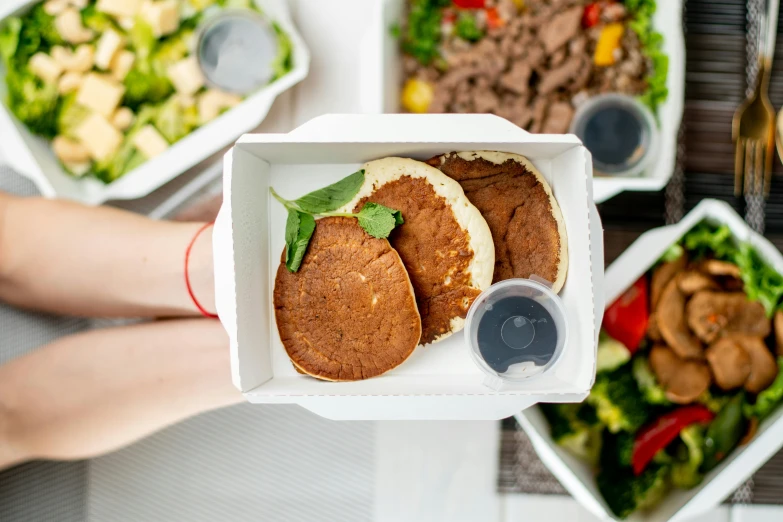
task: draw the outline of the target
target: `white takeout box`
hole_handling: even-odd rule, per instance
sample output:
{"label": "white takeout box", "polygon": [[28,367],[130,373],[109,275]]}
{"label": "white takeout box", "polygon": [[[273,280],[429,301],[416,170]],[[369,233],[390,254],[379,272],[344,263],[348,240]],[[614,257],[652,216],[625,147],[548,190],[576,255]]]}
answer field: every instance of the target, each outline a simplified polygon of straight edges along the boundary
{"label": "white takeout box", "polygon": [[[594,177],[594,201],[599,204],[624,191],[654,191],[662,189],[673,174],[676,162],[678,134],[684,106],[685,58],[685,46],[682,28],[682,0],[660,2],[653,19],[653,26],[664,36],[663,51],[669,56],[669,68],[667,82],[669,93],[666,102],[659,107],[660,136],[657,160],[641,177]],[[373,29],[363,43],[362,64],[362,88],[364,113],[395,113],[400,111],[400,89],[404,78],[398,40],[389,29],[402,21],[404,16],[405,0],[375,0],[375,14],[368,22]]]}
{"label": "white takeout box", "polygon": [[[309,71],[310,53],[291,20],[288,4],[285,0],[254,0],[269,19],[278,23],[292,40],[294,68],[285,76],[249,96],[239,105],[180,140],[163,153],[109,184],[90,177],[76,178],[64,171],[53,153],[49,142],[32,134],[13,115],[7,106],[7,90],[4,66],[0,63],[0,146],[4,157],[11,167],[34,182],[45,197],[58,197],[76,200],[88,204],[99,204],[109,200],[133,199],[144,196],[191,168],[231,143],[236,137],[257,127],[267,115],[276,97],[305,78]],[[23,14],[41,0],[1,0],[0,5],[0,27],[6,18]]]}
{"label": "white takeout box", "polygon": [[[779,272],[783,274],[783,255],[764,237],[752,231],[727,203],[715,200],[704,200],[677,224],[652,230],[644,234],[625,251],[607,270],[605,276],[605,303],[611,303],[655,264],[669,247],[700,222],[705,221],[718,225],[727,224],[739,242],[748,242],[756,248],[761,257]],[[667,521],[685,521],[705,512],[722,501],[783,446],[783,407],[762,423],[754,439],[747,445],[735,449],[728,458],[708,474],[699,486],[690,490],[673,490],[658,507],[644,514],[636,514],[626,520]],[[587,509],[601,519],[615,520],[597,488],[592,467],[567,452],[552,440],[548,423],[538,408],[531,408],[516,416],[543,462],[569,492]]]}
{"label": "white takeout box", "polygon": [[[573,402],[585,398],[594,380],[597,330],[602,314],[603,242],[600,221],[591,197],[591,160],[588,152],[573,135],[530,135],[508,121],[491,115],[328,115],[314,119],[289,134],[243,135],[224,159],[224,202],[214,228],[214,246],[217,308],[229,336],[233,382],[252,403],[296,403],[320,415],[336,419],[501,419],[540,401]],[[567,229],[570,260],[567,280],[561,295],[567,312],[569,335],[563,356],[552,371],[512,390],[496,392],[482,384],[485,375],[474,365],[461,332],[435,345],[417,348],[409,360],[387,374],[363,381],[341,383],[323,382],[297,373],[282,346],[273,315],[272,294],[274,279],[284,245],[285,210],[269,194],[270,185],[285,197],[294,198],[331,183],[355,171],[366,161],[389,156],[405,156],[423,160],[445,152],[483,149],[520,153],[531,159],[550,182],[561,207]]]}

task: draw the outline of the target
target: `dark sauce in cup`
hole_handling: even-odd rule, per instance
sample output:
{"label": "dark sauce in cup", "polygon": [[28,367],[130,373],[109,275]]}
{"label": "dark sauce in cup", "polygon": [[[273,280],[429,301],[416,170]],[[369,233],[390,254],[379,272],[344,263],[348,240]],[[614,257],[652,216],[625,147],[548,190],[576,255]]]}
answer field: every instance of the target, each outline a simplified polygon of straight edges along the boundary
{"label": "dark sauce in cup", "polygon": [[492,304],[486,306],[486,311],[479,321],[477,338],[479,350],[483,359],[496,372],[505,373],[512,364],[531,362],[538,366],[544,366],[550,362],[555,355],[558,338],[557,330],[554,319],[547,309],[534,299],[522,296],[511,296],[503,298]]}

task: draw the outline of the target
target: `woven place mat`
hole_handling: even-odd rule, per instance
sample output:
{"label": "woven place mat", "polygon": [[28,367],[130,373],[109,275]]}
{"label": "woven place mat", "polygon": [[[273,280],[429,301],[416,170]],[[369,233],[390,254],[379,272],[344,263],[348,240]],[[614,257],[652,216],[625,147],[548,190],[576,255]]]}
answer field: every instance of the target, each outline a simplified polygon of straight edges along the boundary
{"label": "woven place mat", "polygon": [[[731,139],[731,122],[733,114],[755,78],[755,60],[759,13],[763,12],[764,0],[687,0],[683,17],[686,45],[686,77],[685,110],[679,138],[678,164],[671,181],[664,191],[653,193],[624,193],[599,206],[605,229],[605,259],[609,264],[640,235],[650,229],[677,221],[704,198],[716,198],[728,202],[755,228],[761,231],[779,248],[783,248],[783,183],[779,176],[783,171],[783,166],[776,159],[770,199],[766,203],[734,197],[734,146]],[[538,458],[528,438],[513,418],[502,423],[498,490],[503,493],[568,494]],[[783,504],[783,450],[774,457],[740,488],[725,500],[730,503]],[[783,106],[783,58],[774,66],[770,89],[771,101],[776,108]],[[783,56],[783,18],[778,25],[776,56]],[[659,2],[659,9],[667,8],[667,2]]]}

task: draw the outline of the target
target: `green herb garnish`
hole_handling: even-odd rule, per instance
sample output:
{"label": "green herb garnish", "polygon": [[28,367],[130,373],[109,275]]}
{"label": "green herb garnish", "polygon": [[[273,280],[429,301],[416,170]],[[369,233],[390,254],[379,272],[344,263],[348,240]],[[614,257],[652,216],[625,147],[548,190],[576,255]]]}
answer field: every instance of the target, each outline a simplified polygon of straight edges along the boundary
{"label": "green herb garnish", "polygon": [[668,96],[667,80],[669,63],[668,56],[662,51],[663,37],[659,32],[653,30],[652,19],[656,9],[656,0],[625,0],[625,6],[628,12],[633,14],[633,18],[628,25],[638,36],[643,52],[652,62],[652,70],[646,79],[647,83],[647,90],[639,99],[657,115],[658,106],[664,102]]}
{"label": "green herb garnish", "polygon": [[333,184],[305,195],[295,200],[285,200],[270,186],[270,192],[288,211],[285,233],[286,249],[286,268],[291,272],[298,271],[310,240],[315,229],[315,216],[326,217],[347,217],[356,218],[360,226],[371,236],[382,239],[387,238],[395,227],[405,223],[400,212],[380,204],[369,202],[356,214],[335,211],[349,202],[356,196],[364,181],[364,171],[361,170]]}
{"label": "green herb garnish", "polygon": [[451,5],[451,0],[412,0],[407,24],[402,35],[402,45],[403,51],[417,59],[423,65],[428,65],[440,57],[440,50],[442,9]]}
{"label": "green herb garnish", "polygon": [[466,13],[462,13],[457,20],[454,26],[455,35],[467,41],[475,42],[481,39],[484,35],[483,31],[478,26],[474,17],[470,14]]}

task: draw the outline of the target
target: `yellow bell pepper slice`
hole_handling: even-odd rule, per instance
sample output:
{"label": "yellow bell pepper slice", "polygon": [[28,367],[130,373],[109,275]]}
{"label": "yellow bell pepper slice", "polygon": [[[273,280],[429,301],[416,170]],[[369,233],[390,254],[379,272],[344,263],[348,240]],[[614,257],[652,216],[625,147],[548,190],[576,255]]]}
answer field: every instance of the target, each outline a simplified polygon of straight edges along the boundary
{"label": "yellow bell pepper slice", "polygon": [[405,83],[401,97],[401,102],[404,109],[412,113],[426,113],[434,97],[434,89],[432,85],[425,81],[417,79],[410,79]]}
{"label": "yellow bell pepper slice", "polygon": [[612,23],[605,26],[600,33],[596,46],[594,57],[594,64],[598,66],[609,66],[615,64],[615,50],[619,48],[621,39],[624,33],[624,26],[620,23]]}

